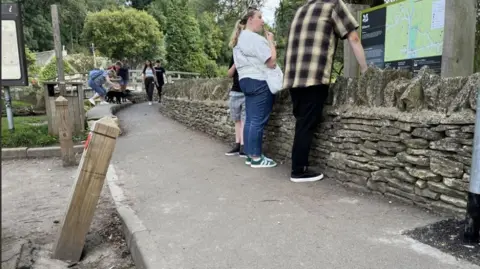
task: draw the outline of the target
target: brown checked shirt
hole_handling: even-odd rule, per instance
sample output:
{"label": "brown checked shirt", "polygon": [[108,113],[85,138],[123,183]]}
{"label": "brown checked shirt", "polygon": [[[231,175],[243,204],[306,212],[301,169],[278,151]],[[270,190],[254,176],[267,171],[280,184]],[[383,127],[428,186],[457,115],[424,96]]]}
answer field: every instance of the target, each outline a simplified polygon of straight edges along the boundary
{"label": "brown checked shirt", "polygon": [[330,81],[334,55],[338,38],[345,39],[349,33],[357,29],[359,25],[342,0],[310,0],[303,6],[298,9],[290,27],[285,60],[285,67],[283,87],[287,89],[301,87],[307,87],[320,84],[329,85]]}

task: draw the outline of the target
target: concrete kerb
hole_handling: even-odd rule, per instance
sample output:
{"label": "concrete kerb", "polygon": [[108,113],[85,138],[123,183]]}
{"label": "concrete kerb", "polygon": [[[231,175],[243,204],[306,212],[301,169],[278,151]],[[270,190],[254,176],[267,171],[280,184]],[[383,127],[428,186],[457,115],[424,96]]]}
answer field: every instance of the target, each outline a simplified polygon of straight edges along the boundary
{"label": "concrete kerb", "polygon": [[[11,148],[2,148],[2,154],[1,159],[4,160],[20,159],[41,158],[46,158],[61,157],[61,150],[60,146],[54,146],[50,147],[28,148],[27,147]],[[75,154],[81,154],[84,149],[84,145],[74,145],[74,150]]]}
{"label": "concrete kerb", "polygon": [[137,269],[146,269],[161,268],[156,263],[156,253],[146,253],[149,249],[153,249],[154,243],[151,239],[150,232],[143,224],[143,223],[132,208],[127,204],[127,200],[122,189],[118,184],[118,178],[113,165],[110,165],[107,174],[107,183],[115,203],[116,208],[122,222],[123,230],[126,240],[128,246]]}
{"label": "concrete kerb", "polygon": [[[46,147],[30,148],[26,147],[10,148],[2,148],[2,154],[1,159],[4,160],[20,159],[39,158],[46,158],[61,157],[61,151],[60,146],[52,146],[50,147]],[[114,118],[116,118],[115,114],[119,111],[133,104],[131,103],[125,103],[123,104],[116,104],[112,105],[98,106],[93,108],[89,112],[95,109],[94,113],[87,113],[87,121],[94,121],[107,116]],[[84,145],[75,145],[74,150],[75,154],[79,154],[83,153]]]}

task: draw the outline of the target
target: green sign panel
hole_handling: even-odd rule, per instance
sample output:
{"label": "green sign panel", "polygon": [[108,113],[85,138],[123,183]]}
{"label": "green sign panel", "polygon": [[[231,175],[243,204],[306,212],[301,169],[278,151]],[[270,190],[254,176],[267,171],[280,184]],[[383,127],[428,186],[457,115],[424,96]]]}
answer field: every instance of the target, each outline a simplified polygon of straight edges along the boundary
{"label": "green sign panel", "polygon": [[361,32],[361,38],[365,51],[368,64],[373,64],[381,68],[407,69],[416,72],[426,65],[440,74],[442,57],[444,35],[445,13],[445,0],[402,0],[362,11]]}

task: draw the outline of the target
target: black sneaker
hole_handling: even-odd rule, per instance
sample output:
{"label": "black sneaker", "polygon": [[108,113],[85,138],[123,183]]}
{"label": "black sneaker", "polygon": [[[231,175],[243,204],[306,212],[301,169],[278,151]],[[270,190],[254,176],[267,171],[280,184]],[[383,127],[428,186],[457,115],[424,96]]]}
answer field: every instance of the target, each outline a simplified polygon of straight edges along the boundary
{"label": "black sneaker", "polygon": [[244,152],[244,147],[245,146],[241,145],[239,153],[239,156],[243,158],[246,158],[247,156]]}
{"label": "black sneaker", "polygon": [[297,183],[312,182],[318,181],[323,179],[324,177],[324,175],[323,174],[314,172],[307,169],[304,169],[306,170],[302,173],[292,173],[291,176],[290,180],[293,182]]}
{"label": "black sneaker", "polygon": [[235,144],[234,148],[228,152],[226,153],[225,154],[225,155],[230,156],[235,156],[240,154],[241,150],[240,144],[238,143],[236,144]]}

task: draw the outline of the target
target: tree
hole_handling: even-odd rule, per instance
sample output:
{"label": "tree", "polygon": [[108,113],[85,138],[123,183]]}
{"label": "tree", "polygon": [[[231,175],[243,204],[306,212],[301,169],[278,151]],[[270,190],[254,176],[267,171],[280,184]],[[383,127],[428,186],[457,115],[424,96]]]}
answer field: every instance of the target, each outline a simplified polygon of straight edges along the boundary
{"label": "tree", "polygon": [[51,16],[50,6],[53,4],[59,4],[59,10],[60,24],[62,39],[62,43],[71,49],[75,45],[79,43],[84,21],[88,11],[98,11],[104,8],[119,8],[119,0],[13,0],[13,2],[19,2],[21,7],[24,26],[24,33],[26,46],[34,51],[42,51],[54,49],[53,40]]}
{"label": "tree", "polygon": [[208,59],[206,55],[203,51],[203,45],[198,22],[188,7],[188,2],[184,0],[170,2],[168,8],[168,22],[165,34],[168,68],[172,70],[177,70],[191,72],[198,72],[203,73]]}
{"label": "tree", "polygon": [[148,13],[156,19],[160,26],[160,30],[161,32],[165,32],[167,23],[167,10],[169,3],[172,0],[155,0],[150,3],[146,9]]}
{"label": "tree", "polygon": [[205,12],[200,15],[198,20],[201,34],[203,42],[203,49],[206,54],[209,58],[213,60],[217,60],[221,52],[223,44],[223,34],[220,28],[215,21],[215,13]]}
{"label": "tree", "polygon": [[134,62],[144,61],[146,59],[151,59],[162,56],[164,52],[163,45],[163,35],[159,30],[159,23],[150,15],[144,11],[140,11],[130,8],[112,11],[105,10],[87,15],[82,35],[84,42],[88,43],[93,42],[101,54],[113,59],[120,59],[127,58]]}
{"label": "tree", "polygon": [[144,10],[151,4],[152,0],[130,0],[130,6],[136,9],[140,10]]}

